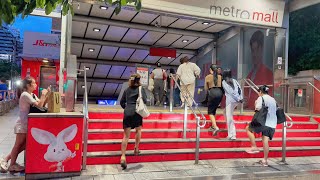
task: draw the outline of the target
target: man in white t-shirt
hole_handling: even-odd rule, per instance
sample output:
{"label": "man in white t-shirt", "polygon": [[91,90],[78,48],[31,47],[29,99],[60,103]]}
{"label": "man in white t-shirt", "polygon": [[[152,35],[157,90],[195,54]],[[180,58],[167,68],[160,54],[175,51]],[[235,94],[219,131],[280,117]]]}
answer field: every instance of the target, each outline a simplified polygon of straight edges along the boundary
{"label": "man in white t-shirt", "polygon": [[274,98],[268,95],[269,87],[265,85],[264,85],[259,88],[259,98],[256,100],[255,105],[255,110],[258,111],[263,107],[263,103],[268,109],[265,125],[259,126],[255,126],[255,125],[251,123],[246,127],[247,133],[251,143],[251,148],[245,151],[248,153],[252,154],[259,153],[259,150],[256,145],[254,133],[262,133],[262,138],[264,154],[264,159],[258,162],[264,166],[268,166],[267,157],[268,159],[269,147],[269,138],[271,141],[274,135],[277,123],[277,118],[276,113],[277,107],[276,102]]}
{"label": "man in white t-shirt", "polygon": [[[185,100],[183,94],[185,94],[190,105],[192,106],[193,102],[192,99],[194,98],[195,84],[195,80],[200,77],[200,74],[201,70],[195,63],[189,62],[189,60],[187,56],[186,56],[181,59],[182,64],[178,67],[177,74],[180,78],[181,81],[180,82],[181,90],[180,95],[182,103],[182,107],[184,106]],[[189,91],[190,93],[190,95],[186,92]]]}

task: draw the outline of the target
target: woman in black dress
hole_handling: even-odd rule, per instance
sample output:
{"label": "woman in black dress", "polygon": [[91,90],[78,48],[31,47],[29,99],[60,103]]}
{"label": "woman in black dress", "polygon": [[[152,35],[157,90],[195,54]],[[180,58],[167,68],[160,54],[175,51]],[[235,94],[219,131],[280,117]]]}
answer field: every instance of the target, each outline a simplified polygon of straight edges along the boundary
{"label": "woman in black dress", "polygon": [[[122,146],[121,148],[122,154],[120,162],[121,162],[121,167],[125,170],[127,166],[126,161],[126,157],[125,155],[129,138],[130,138],[130,133],[131,129],[135,129],[136,131],[135,142],[134,155],[138,155],[139,153],[139,145],[141,137],[142,117],[138,114],[136,112],[136,102],[139,95],[139,86],[141,86],[140,81],[140,75],[138,74],[133,74],[132,76],[131,74],[128,84],[129,86],[124,92],[120,102],[121,107],[124,109],[124,115],[123,122],[124,136],[122,142]],[[142,87],[141,95],[142,93],[142,98],[145,104],[147,101],[146,94],[143,88]]]}

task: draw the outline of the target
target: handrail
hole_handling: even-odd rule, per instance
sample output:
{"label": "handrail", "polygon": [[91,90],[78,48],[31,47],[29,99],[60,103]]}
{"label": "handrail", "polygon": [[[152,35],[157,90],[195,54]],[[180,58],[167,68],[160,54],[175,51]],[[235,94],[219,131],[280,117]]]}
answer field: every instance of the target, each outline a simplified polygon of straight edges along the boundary
{"label": "handrail", "polygon": [[309,83],[307,84],[311,86],[320,93],[320,91],[315,85],[310,82],[308,82]]}
{"label": "handrail", "polygon": [[83,68],[83,70],[79,70],[80,74],[82,72],[84,72],[84,88],[83,105],[84,122],[84,126],[83,147],[83,155],[82,170],[84,170],[86,169],[87,161],[87,157],[88,139],[88,123],[89,119],[88,112],[88,100],[87,83],[86,71],[88,70],[85,65]]}
{"label": "handrail", "polygon": [[[200,145],[200,134],[201,128],[205,127],[206,123],[206,118],[199,108],[197,104],[191,94],[186,87],[185,91],[187,94],[181,92],[181,87],[177,82],[177,78],[176,80],[177,77],[184,86],[184,83],[178,75],[173,75],[175,74],[170,73],[170,78],[172,79],[170,82],[170,88],[171,86],[170,93],[170,109],[172,112],[172,107],[173,85],[173,81],[175,82],[185,100],[184,107],[184,121],[183,132],[183,136],[184,140],[186,138],[187,120],[187,106],[186,104],[187,102],[194,115],[196,119],[196,125],[197,123],[196,132],[196,139],[195,158],[195,164],[198,164],[199,162],[199,157],[200,149],[199,151]],[[202,125],[200,123],[200,118],[195,112],[192,106],[193,105],[189,103],[187,96],[188,93],[188,95],[196,105],[195,107],[197,110],[201,115],[203,121],[204,121]]]}
{"label": "handrail", "polygon": [[[197,125],[202,128],[206,125],[206,118],[199,108],[197,104],[194,99],[193,97],[192,99],[191,93],[187,90],[189,89],[184,89],[187,91],[185,91],[192,100],[194,104],[195,103],[196,104],[195,108],[199,113],[204,121],[204,123],[202,125],[198,124]],[[176,74],[170,74],[171,79],[172,78],[179,89],[181,92],[181,87],[177,82],[176,78],[178,78],[183,85],[184,85],[184,84],[180,77]],[[192,103],[191,105],[187,99],[188,99],[186,94],[182,93],[181,93],[185,99],[185,105],[187,101],[188,105],[190,108],[195,117],[197,118],[198,116],[195,112],[192,106]]]}

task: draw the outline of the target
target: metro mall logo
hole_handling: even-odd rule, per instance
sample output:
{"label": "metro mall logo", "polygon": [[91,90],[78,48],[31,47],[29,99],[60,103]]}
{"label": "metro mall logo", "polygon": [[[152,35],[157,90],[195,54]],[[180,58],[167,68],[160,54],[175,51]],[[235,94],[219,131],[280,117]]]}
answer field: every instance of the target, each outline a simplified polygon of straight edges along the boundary
{"label": "metro mall logo", "polygon": [[278,20],[278,15],[279,17],[278,10],[269,10],[271,11],[267,13],[256,11],[251,11],[253,12],[247,11],[249,10],[235,8],[234,6],[228,7],[224,7],[213,5],[211,5],[210,8],[210,15],[218,15],[227,17],[232,18],[237,18],[245,20],[257,22],[272,23],[279,23]]}
{"label": "metro mall logo", "polygon": [[38,46],[49,47],[53,47],[60,48],[60,44],[58,43],[45,42],[44,40],[36,40],[34,44],[33,42],[33,46]]}

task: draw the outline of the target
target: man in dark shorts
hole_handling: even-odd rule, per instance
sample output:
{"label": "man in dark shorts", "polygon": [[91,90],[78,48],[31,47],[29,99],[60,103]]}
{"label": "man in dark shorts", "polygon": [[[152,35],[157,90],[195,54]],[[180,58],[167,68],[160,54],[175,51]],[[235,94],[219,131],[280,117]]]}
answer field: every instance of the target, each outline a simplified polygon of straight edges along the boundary
{"label": "man in dark shorts", "polygon": [[277,123],[276,108],[277,110],[276,103],[276,102],[274,98],[268,95],[269,88],[265,85],[264,85],[259,88],[259,97],[256,101],[255,106],[255,108],[258,112],[262,107],[263,102],[264,102],[266,107],[268,107],[268,112],[265,125],[261,126],[255,126],[255,125],[251,123],[246,127],[247,133],[251,143],[251,148],[245,151],[248,153],[253,154],[259,153],[259,150],[256,145],[254,133],[262,133],[262,138],[264,155],[264,159],[258,162],[264,166],[268,166],[267,157],[268,159],[269,147],[269,138],[271,141],[274,135]]}

